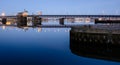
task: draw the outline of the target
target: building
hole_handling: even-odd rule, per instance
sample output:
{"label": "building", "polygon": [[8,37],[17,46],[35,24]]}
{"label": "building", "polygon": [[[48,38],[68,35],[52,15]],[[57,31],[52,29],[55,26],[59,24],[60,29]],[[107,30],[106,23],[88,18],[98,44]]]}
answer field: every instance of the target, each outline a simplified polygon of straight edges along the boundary
{"label": "building", "polygon": [[28,12],[26,11],[22,12],[19,12],[17,16],[17,25],[20,26],[27,26],[27,18]]}

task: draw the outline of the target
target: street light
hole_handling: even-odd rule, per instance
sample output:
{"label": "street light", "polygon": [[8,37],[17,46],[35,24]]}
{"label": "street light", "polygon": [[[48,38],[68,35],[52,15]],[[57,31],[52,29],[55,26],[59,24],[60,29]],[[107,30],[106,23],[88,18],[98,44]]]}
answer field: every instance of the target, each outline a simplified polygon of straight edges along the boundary
{"label": "street light", "polygon": [[4,12],[0,15],[5,16],[5,13]]}
{"label": "street light", "polygon": [[28,13],[26,10],[25,13],[24,11],[22,15],[24,16],[22,17],[27,17]]}

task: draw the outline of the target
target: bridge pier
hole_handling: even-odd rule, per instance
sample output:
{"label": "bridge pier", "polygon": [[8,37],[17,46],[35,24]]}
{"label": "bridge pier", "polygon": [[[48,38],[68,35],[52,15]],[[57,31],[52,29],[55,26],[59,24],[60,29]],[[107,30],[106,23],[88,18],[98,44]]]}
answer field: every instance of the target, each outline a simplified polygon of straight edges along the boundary
{"label": "bridge pier", "polygon": [[7,20],[7,18],[2,18],[2,24],[6,24]]}
{"label": "bridge pier", "polygon": [[33,26],[42,25],[42,18],[39,18],[35,16],[34,18],[33,16]]}
{"label": "bridge pier", "polygon": [[[80,56],[89,57],[104,59],[109,60],[115,60],[115,61],[119,59],[120,62],[120,56],[119,58],[120,53],[118,53],[120,49],[120,43],[119,45],[120,40],[119,42],[120,37],[119,36],[120,34],[117,34],[113,33],[115,34],[109,33],[99,33],[95,32],[97,33],[92,33],[92,31],[90,32],[83,32],[79,30],[81,29],[78,29],[72,28],[70,32],[70,49],[72,53]],[[98,31],[97,29],[94,30]]]}
{"label": "bridge pier", "polygon": [[59,24],[62,25],[64,25],[64,18],[60,18],[59,20]]}
{"label": "bridge pier", "polygon": [[42,25],[42,18],[39,18],[38,23],[40,25]]}
{"label": "bridge pier", "polygon": [[32,24],[33,26],[37,26],[38,19],[35,15],[33,18],[33,23]]}

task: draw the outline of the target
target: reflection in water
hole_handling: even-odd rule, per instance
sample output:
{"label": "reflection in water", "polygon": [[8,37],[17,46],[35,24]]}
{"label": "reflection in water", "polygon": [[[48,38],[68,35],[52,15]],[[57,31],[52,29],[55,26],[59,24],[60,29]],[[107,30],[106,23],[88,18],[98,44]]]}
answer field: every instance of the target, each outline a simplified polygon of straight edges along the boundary
{"label": "reflection in water", "polygon": [[13,30],[20,31],[25,31],[26,32],[30,30],[28,29],[32,29],[36,32],[57,32],[55,33],[60,32],[69,32],[70,28],[67,28],[63,30],[63,28],[48,28],[36,27],[18,27],[14,26],[16,27],[12,26],[6,26],[2,25],[4,26],[0,26],[3,30],[8,30],[9,31]]}
{"label": "reflection in water", "polygon": [[108,60],[120,61],[120,34],[111,34],[111,36],[107,33],[102,33],[104,32],[99,33],[95,33],[87,32],[83,31],[85,32],[81,32],[75,29],[72,29],[70,32],[70,48],[72,53],[77,55],[82,56],[94,58],[96,58]]}
{"label": "reflection in water", "polygon": [[[20,27],[8,26],[4,26],[7,27],[3,30],[1,25],[0,27],[0,65],[76,65],[99,65],[103,64],[104,65],[109,64],[114,65],[112,64],[117,64],[119,65],[120,63],[116,63],[104,61],[93,59],[86,58],[77,56],[71,53],[69,46],[69,45],[71,46],[71,50],[74,51],[75,51],[77,47],[78,50],[78,46],[74,47],[75,45],[69,42],[71,41],[75,40],[74,39],[69,40],[69,32],[70,28],[50,28],[32,27]],[[70,37],[72,36],[75,37],[72,34]],[[77,41],[74,41],[74,42],[75,43]],[[23,30],[26,29],[26,31]],[[77,37],[76,38],[77,40]]]}
{"label": "reflection in water", "polygon": [[2,26],[3,31],[6,27],[4,26]]}
{"label": "reflection in water", "polygon": [[38,32],[41,32],[42,30],[43,29],[39,27],[38,30]]}
{"label": "reflection in water", "polygon": [[[34,28],[30,27],[26,28],[20,28],[8,26],[7,25],[5,30],[2,30],[2,28],[0,25],[0,65],[61,65],[66,64],[71,65],[69,64],[73,65],[75,63],[69,63],[69,61],[73,61],[69,58],[70,55],[68,50],[69,50],[68,44],[69,40],[68,35],[69,37],[69,32],[65,32],[65,30],[69,30],[71,28],[37,28],[39,27]],[[28,29],[25,33],[24,29]],[[41,29],[41,32],[38,32],[38,30],[40,31]],[[58,31],[59,29],[59,33]],[[57,32],[54,32],[55,31]]]}

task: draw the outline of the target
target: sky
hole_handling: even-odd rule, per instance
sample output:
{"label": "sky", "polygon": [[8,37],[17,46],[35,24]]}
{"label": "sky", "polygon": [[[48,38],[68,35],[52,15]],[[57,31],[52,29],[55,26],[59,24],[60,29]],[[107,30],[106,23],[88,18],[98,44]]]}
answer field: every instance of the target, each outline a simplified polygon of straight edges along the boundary
{"label": "sky", "polygon": [[30,14],[37,14],[37,12],[41,11],[43,15],[44,14],[52,14],[50,15],[59,14],[63,15],[61,14],[73,15],[71,14],[77,15],[81,15],[85,14],[83,15],[92,14],[115,14],[119,15],[120,13],[120,9],[119,4],[120,6],[120,0],[0,0],[0,13],[5,12],[7,16],[8,15],[14,15],[18,13],[19,12],[24,11],[25,8],[29,13]]}

